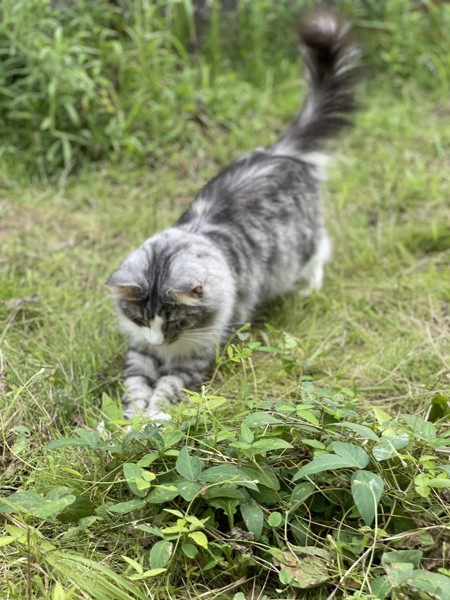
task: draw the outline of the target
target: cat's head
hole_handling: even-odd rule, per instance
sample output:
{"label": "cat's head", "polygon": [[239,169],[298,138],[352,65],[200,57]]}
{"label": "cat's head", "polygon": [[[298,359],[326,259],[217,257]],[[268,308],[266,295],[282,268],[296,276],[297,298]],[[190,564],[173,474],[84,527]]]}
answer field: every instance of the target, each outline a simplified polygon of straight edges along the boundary
{"label": "cat's head", "polygon": [[119,317],[126,330],[133,335],[133,331],[150,344],[156,346],[168,345],[183,337],[190,338],[199,337],[199,332],[209,329],[213,324],[216,311],[207,288],[207,282],[201,267],[191,261],[185,256],[173,256],[168,261],[152,259],[142,248],[130,255],[118,270],[108,279],[107,284],[112,287],[119,313]]}

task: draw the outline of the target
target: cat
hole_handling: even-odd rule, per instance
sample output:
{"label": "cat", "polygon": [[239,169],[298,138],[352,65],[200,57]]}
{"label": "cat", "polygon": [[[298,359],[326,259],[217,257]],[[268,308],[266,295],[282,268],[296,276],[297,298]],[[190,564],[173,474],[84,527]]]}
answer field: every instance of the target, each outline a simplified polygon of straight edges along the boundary
{"label": "cat", "polygon": [[173,227],[151,237],[129,256],[107,282],[112,288],[121,329],[129,336],[129,348],[125,359],[123,404],[125,418],[141,414],[156,420],[167,420],[166,406],[179,402],[185,395],[182,389],[194,389],[207,379],[219,345],[223,345],[237,326],[249,321],[259,306],[294,288],[302,279],[307,285],[307,291],[319,290],[322,284],[324,265],[331,255],[331,245],[325,228],[320,183],[327,156],[321,152],[325,142],[351,123],[350,116],[356,108],[355,85],[358,78],[358,48],[351,39],[348,26],[331,13],[317,12],[309,16],[300,27],[301,50],[307,70],[309,88],[301,112],[280,138],[273,145],[237,159],[206,184]]}

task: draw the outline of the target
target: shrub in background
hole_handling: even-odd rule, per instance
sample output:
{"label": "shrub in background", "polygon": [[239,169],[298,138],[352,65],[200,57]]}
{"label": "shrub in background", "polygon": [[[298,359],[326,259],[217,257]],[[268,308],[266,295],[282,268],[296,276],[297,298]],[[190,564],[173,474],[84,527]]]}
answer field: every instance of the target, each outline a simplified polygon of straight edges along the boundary
{"label": "shrub in background", "polygon": [[[20,160],[45,177],[65,168],[68,172],[85,157],[91,160],[119,154],[158,158],[174,143],[187,144],[212,122],[233,121],[257,101],[258,94],[251,93],[251,89],[269,89],[271,84],[295,75],[297,68],[295,23],[301,10],[314,3],[302,1],[238,0],[234,2],[179,0],[144,0],[53,2],[49,0],[3,0],[0,9],[0,126],[3,132],[1,149],[4,156],[20,154]],[[412,77],[425,86],[448,86],[445,75],[450,67],[449,53],[445,41],[450,22],[450,7],[429,1],[420,3],[391,0],[383,3],[361,0],[339,3],[342,10],[354,19],[357,28],[371,34],[365,44],[369,52],[368,61],[391,73],[393,83]]]}

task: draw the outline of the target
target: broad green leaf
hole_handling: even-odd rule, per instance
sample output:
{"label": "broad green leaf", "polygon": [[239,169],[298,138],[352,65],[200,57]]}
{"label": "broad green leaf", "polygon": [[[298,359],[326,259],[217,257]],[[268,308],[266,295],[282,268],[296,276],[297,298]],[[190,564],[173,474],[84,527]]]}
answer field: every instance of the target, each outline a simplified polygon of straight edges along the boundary
{"label": "broad green leaf", "polygon": [[186,515],[186,520],[189,524],[189,528],[191,532],[192,531],[196,529],[200,529],[204,528],[206,523],[209,521],[210,517],[208,515],[207,517],[203,519],[199,519],[194,515],[188,515],[187,517]]}
{"label": "broad green leaf", "polygon": [[50,501],[58,499],[63,497],[71,493],[71,489],[65,486],[59,486],[55,488],[52,488],[46,495],[43,501]]}
{"label": "broad green leaf", "polygon": [[176,509],[174,509],[164,508],[163,510],[169,514],[173,515],[181,519],[185,518],[185,515],[180,511]]}
{"label": "broad green leaf", "polygon": [[165,527],[163,531],[165,538],[167,538],[167,536],[173,536],[178,537],[180,533],[185,533],[189,531],[188,527],[186,526],[187,524],[185,519],[177,519],[176,524],[176,525]]}
{"label": "broad green leaf", "polygon": [[23,434],[19,434],[14,444],[11,448],[11,453],[18,455],[19,455],[24,452],[27,448],[29,444],[29,439],[28,435],[21,433]]}
{"label": "broad green leaf", "polygon": [[151,482],[156,478],[155,474],[145,470],[136,464],[132,463],[125,463],[123,466],[123,470],[125,478],[129,487],[134,494],[140,497],[143,497],[147,494],[148,490],[151,486]]}
{"label": "broad green leaf", "polygon": [[153,441],[157,447],[161,449],[163,446],[163,438],[159,429],[155,424],[150,423],[141,430],[132,430],[127,433],[124,437],[122,443],[124,449],[128,444],[134,440],[144,440]]}
{"label": "broad green leaf", "polygon": [[291,494],[290,502],[291,506],[297,507],[305,501],[315,490],[315,486],[310,482],[301,482],[294,487]]}
{"label": "broad green leaf", "polygon": [[281,584],[285,585],[289,585],[291,582],[293,578],[291,571],[285,568],[281,568],[279,572],[279,579]]}
{"label": "broad green leaf", "polygon": [[235,466],[230,464],[225,464],[220,466],[210,467],[201,473],[199,479],[202,481],[209,483],[218,483],[233,482],[257,491],[258,489],[249,476]]}
{"label": "broad green leaf", "polygon": [[[5,529],[7,533],[15,538],[15,540],[21,543],[27,542],[28,532],[33,529],[29,525],[27,529],[23,529],[17,526],[11,525],[5,525]],[[38,538],[42,538],[42,534],[38,533]]]}
{"label": "broad green leaf", "polygon": [[176,463],[176,469],[179,474],[185,479],[189,481],[193,482],[197,481],[200,474],[203,470],[204,466],[201,460],[197,457],[189,455],[188,449],[185,445],[180,451]]}
{"label": "broad green leaf", "polygon": [[183,542],[181,545],[181,549],[184,555],[190,559],[194,559],[198,554],[198,549],[196,545],[190,542]]}
{"label": "broad green leaf", "polygon": [[429,484],[430,478],[425,474],[418,474],[414,479],[414,483],[416,491],[421,497],[426,498],[430,495],[430,491],[431,489]]}
{"label": "broad green leaf", "polygon": [[0,547],[7,545],[15,541],[17,541],[17,538],[14,536],[4,536],[0,537]]}
{"label": "broad green leaf", "polygon": [[255,499],[262,505],[268,507],[275,506],[279,506],[280,502],[280,496],[278,492],[261,484],[258,484],[258,491],[251,490],[250,495]]}
{"label": "broad green leaf", "polygon": [[152,547],[150,551],[149,557],[150,565],[152,569],[158,569],[166,567],[169,561],[173,551],[173,543],[163,540],[158,540]]}
{"label": "broad green leaf", "polygon": [[79,519],[78,525],[79,529],[84,530],[86,530],[92,525],[96,522],[103,519],[97,516],[86,516],[88,517],[83,517]]}
{"label": "broad green leaf", "polygon": [[263,463],[257,466],[255,464],[242,466],[241,465],[240,470],[250,477],[250,478],[267,487],[276,491],[280,490],[280,483],[276,474],[274,470],[268,465]]}
{"label": "broad green leaf", "polygon": [[139,509],[145,506],[145,501],[138,498],[136,498],[129,501],[123,502],[108,506],[108,511],[119,514],[126,514],[134,510]]}
{"label": "broad green leaf", "polygon": [[[156,569],[151,569],[146,571],[142,574],[134,574],[129,577],[129,579],[134,581],[146,579],[151,577],[155,577],[167,571],[167,568],[154,568]],[[127,600],[131,600],[132,599],[128,596],[127,595]],[[98,600],[103,600],[103,595],[100,599]],[[108,595],[108,600],[109,600],[110,597]],[[141,599],[144,596],[140,596]],[[113,597],[111,597],[111,600],[113,600]]]}
{"label": "broad green leaf", "polygon": [[400,417],[410,428],[412,430],[416,437],[425,441],[431,442],[435,440],[437,433],[436,426],[432,423],[426,421],[420,417],[415,415],[403,414]]}
{"label": "broad green leaf", "polygon": [[264,522],[264,514],[258,503],[253,498],[249,497],[249,498],[240,502],[240,510],[248,530],[254,534],[254,539],[258,541],[262,533]]}
{"label": "broad green leaf", "polygon": [[155,526],[151,526],[147,524],[144,523],[136,526],[136,529],[143,531],[157,537],[164,538],[164,534],[162,530],[159,528]]}
{"label": "broad green leaf", "polygon": [[57,440],[53,440],[44,446],[44,450],[51,450],[56,449],[73,446],[86,446],[86,443],[80,438],[68,437],[70,438],[61,438]]}
{"label": "broad green leaf", "polygon": [[422,558],[423,554],[422,550],[413,549],[411,550],[398,550],[394,551],[384,552],[381,557],[381,562],[382,566],[386,568],[390,565],[395,564],[405,563],[409,563],[416,567],[418,566]]}
{"label": "broad green leaf", "polygon": [[308,589],[319,585],[326,582],[329,578],[328,566],[326,561],[319,557],[313,556],[302,556],[300,561],[292,571],[293,579],[291,583],[292,586],[302,589]]}
{"label": "broad green leaf", "polygon": [[31,433],[29,428],[23,425],[15,425],[17,426],[13,426],[10,431],[13,433],[23,434],[30,435]]}
{"label": "broad green leaf", "polygon": [[208,546],[208,540],[206,536],[203,532],[197,531],[194,532],[188,534],[189,539],[190,538],[199,546],[206,549]]}
{"label": "broad green leaf", "polygon": [[275,450],[292,448],[292,445],[288,442],[282,439],[278,438],[261,438],[254,442],[251,446],[252,451],[257,452],[266,452]]}
{"label": "broad green leaf", "polygon": [[450,577],[443,574],[432,572],[422,569],[415,569],[405,582],[411,588],[418,591],[424,592],[431,595],[431,597],[441,600],[450,600]]}
{"label": "broad green leaf", "polygon": [[392,417],[388,413],[377,407],[373,407],[373,409],[372,409],[379,426],[382,427],[386,426],[388,423],[392,421]]}
{"label": "broad green leaf", "polygon": [[312,425],[319,426],[320,424],[319,420],[315,414],[312,411],[301,405],[299,405],[297,409],[297,414],[298,418],[308,422],[312,424]]}
{"label": "broad green leaf", "polygon": [[207,502],[213,507],[218,508],[224,511],[227,516],[230,523],[233,523],[233,518],[237,510],[237,506],[240,504],[240,500],[232,498],[226,498],[216,497],[218,498],[211,499]]}
{"label": "broad green leaf", "polygon": [[100,435],[95,431],[90,431],[80,428],[75,429],[75,433],[82,441],[84,446],[92,448],[96,448],[96,447],[100,441]]}
{"label": "broad green leaf", "polygon": [[180,494],[179,490],[173,485],[156,485],[150,492],[146,497],[145,501],[151,504],[162,504],[168,502],[172,500]]}
{"label": "broad green leaf", "polygon": [[195,498],[202,489],[202,484],[197,482],[184,480],[180,480],[175,483],[176,488],[179,490],[181,497],[185,500],[189,502]]}
{"label": "broad green leaf", "polygon": [[362,438],[366,440],[371,440],[377,442],[379,441],[379,437],[373,430],[366,426],[353,423],[342,422],[338,423],[333,423],[327,426],[328,428],[341,427],[350,430],[354,432]]}
{"label": "broad green leaf", "polygon": [[164,450],[171,448],[177,444],[183,437],[184,433],[178,430],[175,430],[171,431],[166,431],[163,437],[164,446]]}
{"label": "broad green leaf", "polygon": [[314,439],[303,438],[302,440],[302,444],[304,444],[315,449],[325,450],[326,448],[325,444],[324,443]]}
{"label": "broad green leaf", "polygon": [[0,512],[8,514],[22,512],[22,511],[27,512],[37,509],[43,505],[44,501],[43,497],[33,492],[27,491],[18,491],[5,498],[0,499]]}
{"label": "broad green leaf", "polygon": [[150,453],[143,456],[136,464],[140,467],[146,468],[150,466],[159,456],[159,453],[156,451]]}
{"label": "broad green leaf", "polygon": [[389,459],[394,456],[398,456],[397,450],[404,448],[409,445],[410,437],[406,434],[395,436],[383,436],[379,441],[372,449],[372,453],[374,457],[377,461],[381,461]]}
{"label": "broad green leaf", "polygon": [[270,527],[277,528],[283,523],[283,516],[280,512],[274,511],[269,516],[267,520],[267,522]]}
{"label": "broad green leaf", "polygon": [[290,549],[297,555],[305,554],[311,556],[317,556],[329,562],[331,558],[330,552],[323,548],[312,546],[297,546],[293,544],[290,544]]}
{"label": "broad green leaf", "polygon": [[205,491],[202,495],[205,499],[209,500],[219,498],[228,498],[242,500],[244,496],[243,492],[236,487],[236,485],[229,485],[225,484],[220,486],[215,486],[205,490]]}
{"label": "broad green leaf", "polygon": [[230,442],[228,446],[242,450],[247,450],[251,449],[251,444],[247,442],[241,441],[234,441],[236,442]]}
{"label": "broad green leaf", "polygon": [[332,454],[327,455],[323,455],[313,460],[298,471],[294,476],[292,480],[294,482],[301,478],[310,476],[321,472],[338,469],[347,468],[359,468],[359,464],[355,464],[355,460],[350,458],[345,458]]}
{"label": "broad green leaf", "polygon": [[392,591],[392,587],[387,576],[378,576],[374,580],[370,582],[371,592],[380,600],[386,600]]}
{"label": "broad green leaf", "polygon": [[283,421],[269,413],[263,412],[256,412],[248,415],[244,418],[242,422],[252,429],[259,427],[264,427],[268,425],[274,425],[283,424]]}
{"label": "broad green leaf", "polygon": [[441,489],[443,489],[450,488],[450,478],[444,477],[432,477],[434,478],[430,478],[428,485],[432,488]]}
{"label": "broad green leaf", "polygon": [[354,444],[341,442],[336,441],[332,443],[332,447],[335,453],[342,458],[355,461],[353,465],[361,469],[365,468],[369,462],[369,457],[367,453],[360,447]]}
{"label": "broad green leaf", "polygon": [[[272,548],[270,551],[274,558],[274,563],[280,566],[282,571],[287,571],[290,576],[289,585],[302,589],[309,589],[327,581],[329,577],[327,562],[322,557],[310,555],[297,555],[287,551],[283,551]],[[286,582],[289,578],[288,573],[283,576]]]}
{"label": "broad green leaf", "polygon": [[79,428],[75,429],[75,433],[78,437],[65,438],[61,438],[57,440],[53,440],[44,446],[44,450],[48,450],[78,445],[95,449],[98,445],[101,440],[99,434],[94,431],[89,431]]}
{"label": "broad green leaf", "polygon": [[143,573],[143,567],[140,563],[133,559],[122,554],[121,558],[131,566],[135,569],[134,570],[141,574]]}
{"label": "broad green leaf", "polygon": [[351,481],[351,485],[352,495],[356,506],[364,521],[367,526],[371,526],[376,514],[378,504],[384,488],[384,483],[381,477],[377,474],[367,471],[360,470],[355,472],[352,476]]}
{"label": "broad green leaf", "polygon": [[[95,509],[95,505],[90,501],[86,498],[81,496],[82,497],[76,497],[75,501],[72,503],[63,511],[58,515],[58,520],[61,522],[67,523],[80,520],[81,519],[86,518],[90,515],[92,515]],[[94,517],[96,519],[98,518]]]}
{"label": "broad green leaf", "polygon": [[391,564],[386,567],[386,571],[390,582],[393,588],[397,588],[401,587],[412,574],[414,570],[414,565],[411,563],[395,563]]}
{"label": "broad green leaf", "polygon": [[115,401],[107,394],[103,391],[102,398],[102,413],[106,421],[118,420],[123,418],[123,409],[119,398]]}
{"label": "broad green leaf", "polygon": [[243,441],[250,444],[254,441],[254,435],[252,431],[248,425],[244,422],[242,422],[241,425],[241,436]]}
{"label": "broad green leaf", "polygon": [[38,508],[33,510],[32,512],[34,516],[44,519],[57,514],[63,511],[67,507],[71,505],[76,500],[76,496],[72,494],[69,494],[63,497],[48,501],[44,499],[44,504]]}

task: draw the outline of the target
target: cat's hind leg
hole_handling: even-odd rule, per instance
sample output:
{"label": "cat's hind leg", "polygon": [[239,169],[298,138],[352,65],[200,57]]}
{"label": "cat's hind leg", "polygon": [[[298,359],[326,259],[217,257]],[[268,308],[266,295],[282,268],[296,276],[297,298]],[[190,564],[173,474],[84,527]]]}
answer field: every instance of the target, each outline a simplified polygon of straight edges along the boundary
{"label": "cat's hind leg", "polygon": [[315,253],[303,267],[300,273],[300,281],[305,284],[299,291],[300,295],[306,296],[321,289],[323,281],[324,269],[324,264],[331,258],[331,242],[325,231],[317,244]]}

